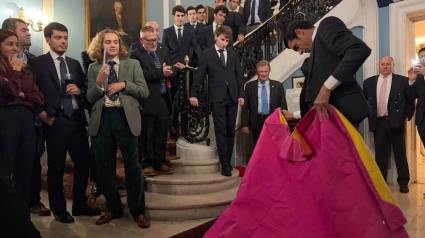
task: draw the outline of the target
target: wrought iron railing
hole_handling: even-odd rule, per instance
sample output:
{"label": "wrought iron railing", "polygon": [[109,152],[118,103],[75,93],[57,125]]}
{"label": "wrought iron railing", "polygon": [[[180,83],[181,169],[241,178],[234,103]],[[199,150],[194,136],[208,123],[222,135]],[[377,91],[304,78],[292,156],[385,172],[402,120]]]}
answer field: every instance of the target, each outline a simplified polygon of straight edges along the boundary
{"label": "wrought iron railing", "polygon": [[245,82],[255,75],[256,64],[263,59],[269,61],[273,60],[276,57],[285,49],[284,40],[284,34],[289,24],[295,20],[306,20],[313,23],[317,22],[338,4],[343,0],[289,0],[287,4],[277,13],[253,31],[246,35],[244,42],[237,42],[233,45],[241,60],[242,64],[242,71]]}

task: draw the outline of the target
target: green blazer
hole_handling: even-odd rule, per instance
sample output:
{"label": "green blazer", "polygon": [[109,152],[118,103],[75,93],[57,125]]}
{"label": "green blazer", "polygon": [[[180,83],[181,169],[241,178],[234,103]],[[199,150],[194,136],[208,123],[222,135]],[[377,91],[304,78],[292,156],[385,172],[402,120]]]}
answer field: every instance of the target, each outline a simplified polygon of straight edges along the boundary
{"label": "green blazer", "polygon": [[[126,118],[133,136],[139,136],[141,132],[141,116],[140,112],[141,108],[139,104],[139,99],[147,99],[149,92],[140,64],[137,60],[129,59],[122,59],[119,63],[119,69],[118,82],[126,82],[126,88],[119,93],[119,98],[124,109]],[[89,136],[95,136],[97,135],[101,119],[103,104],[104,106],[104,97],[108,87],[108,80],[105,80],[104,85],[105,92],[102,92],[96,84],[96,80],[99,72],[102,67],[102,64],[94,63],[89,66],[88,73],[88,81],[87,98],[89,102],[93,104],[91,112],[91,117],[89,123],[88,132]]]}

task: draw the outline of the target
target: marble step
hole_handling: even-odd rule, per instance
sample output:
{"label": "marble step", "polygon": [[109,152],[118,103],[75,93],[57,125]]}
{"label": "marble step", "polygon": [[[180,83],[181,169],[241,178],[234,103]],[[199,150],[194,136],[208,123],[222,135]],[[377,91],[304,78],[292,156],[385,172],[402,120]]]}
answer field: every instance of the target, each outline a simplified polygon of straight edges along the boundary
{"label": "marble step", "polygon": [[206,174],[187,174],[175,173],[170,175],[166,175],[151,177],[146,178],[148,192],[163,194],[183,195],[194,194],[201,194],[215,192],[224,190],[232,188],[236,186],[238,181],[239,171],[234,169],[231,177],[222,176],[221,172]]}
{"label": "marble step", "polygon": [[239,182],[236,186],[229,189],[211,193],[190,195],[170,195],[146,192],[146,216],[152,220],[169,221],[177,221],[210,218],[219,216],[235,198],[239,187]]}
{"label": "marble step", "polygon": [[219,172],[221,168],[220,166],[218,157],[215,159],[195,160],[187,159],[183,159],[175,160],[171,161],[175,173],[184,174],[208,174],[215,173]]}

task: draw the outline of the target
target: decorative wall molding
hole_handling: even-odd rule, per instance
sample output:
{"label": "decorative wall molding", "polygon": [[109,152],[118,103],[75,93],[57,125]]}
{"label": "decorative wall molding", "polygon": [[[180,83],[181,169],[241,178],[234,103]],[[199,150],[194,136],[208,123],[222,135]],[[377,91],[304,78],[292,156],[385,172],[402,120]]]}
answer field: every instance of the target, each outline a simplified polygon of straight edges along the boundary
{"label": "decorative wall molding", "polygon": [[169,0],[163,0],[163,22],[164,26],[163,24],[163,29],[165,29],[169,27],[170,17],[168,13],[170,12]]}
{"label": "decorative wall molding", "polygon": [[[43,16],[46,17],[42,20],[47,21],[42,23],[44,23],[44,27],[49,23],[54,21],[54,0],[43,0],[43,5],[42,3],[43,9]],[[44,37],[43,36],[43,45],[42,50],[43,48],[43,54],[47,53],[50,49],[49,45],[45,42]],[[85,35],[84,38],[85,40]],[[42,32],[41,34],[43,34]]]}

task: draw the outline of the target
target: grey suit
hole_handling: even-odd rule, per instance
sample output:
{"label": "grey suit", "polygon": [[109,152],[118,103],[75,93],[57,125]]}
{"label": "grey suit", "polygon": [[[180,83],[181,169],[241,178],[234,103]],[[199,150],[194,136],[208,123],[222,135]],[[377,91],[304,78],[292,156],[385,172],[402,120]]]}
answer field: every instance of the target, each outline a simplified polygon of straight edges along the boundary
{"label": "grey suit", "polygon": [[[118,79],[121,82],[126,82],[126,88],[121,92],[119,97],[122,103],[122,107],[124,108],[125,114],[127,120],[131,131],[134,136],[139,136],[141,131],[141,120],[139,100],[147,98],[149,94],[149,91],[142,70],[138,61],[131,59],[124,59],[120,61],[120,65]],[[96,136],[98,132],[104,101],[104,92],[97,87],[96,82],[97,75],[102,67],[102,64],[91,64],[88,71],[88,83],[87,98],[89,102],[93,104],[92,112],[88,130],[89,136]],[[108,85],[107,79],[104,81],[104,88],[106,89]]]}

